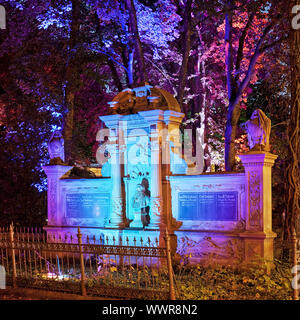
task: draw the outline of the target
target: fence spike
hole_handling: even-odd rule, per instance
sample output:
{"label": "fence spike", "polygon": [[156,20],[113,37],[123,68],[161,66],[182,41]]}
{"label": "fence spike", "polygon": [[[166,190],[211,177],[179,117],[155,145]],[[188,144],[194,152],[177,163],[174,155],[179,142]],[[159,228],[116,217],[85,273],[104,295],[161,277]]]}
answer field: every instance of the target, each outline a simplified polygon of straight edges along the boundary
{"label": "fence spike", "polygon": [[37,231],[35,234],[35,238],[37,242],[40,242],[40,235]]}

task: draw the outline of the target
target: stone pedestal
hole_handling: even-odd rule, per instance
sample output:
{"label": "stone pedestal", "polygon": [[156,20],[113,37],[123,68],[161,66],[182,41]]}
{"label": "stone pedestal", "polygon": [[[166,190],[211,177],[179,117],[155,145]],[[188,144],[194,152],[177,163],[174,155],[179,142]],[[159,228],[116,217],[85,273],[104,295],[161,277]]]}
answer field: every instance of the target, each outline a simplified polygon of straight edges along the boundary
{"label": "stone pedestal", "polygon": [[59,179],[67,172],[72,169],[72,166],[56,165],[50,165],[48,166],[43,166],[43,170],[44,170],[47,176],[48,186],[47,196],[48,208],[48,225],[55,225],[59,226],[62,225],[63,213],[61,210],[62,207],[59,190]]}
{"label": "stone pedestal", "polygon": [[253,151],[239,156],[245,168],[245,177],[246,181],[245,185],[246,189],[246,228],[245,232],[241,233],[240,237],[244,239],[245,249],[245,261],[262,260],[268,262],[273,260],[273,241],[276,235],[272,230],[272,194],[271,169],[277,156],[267,152],[255,152]]}
{"label": "stone pedestal", "polygon": [[134,211],[133,220],[130,224],[130,228],[142,228],[144,227],[141,219],[141,212],[139,211],[135,212]]}

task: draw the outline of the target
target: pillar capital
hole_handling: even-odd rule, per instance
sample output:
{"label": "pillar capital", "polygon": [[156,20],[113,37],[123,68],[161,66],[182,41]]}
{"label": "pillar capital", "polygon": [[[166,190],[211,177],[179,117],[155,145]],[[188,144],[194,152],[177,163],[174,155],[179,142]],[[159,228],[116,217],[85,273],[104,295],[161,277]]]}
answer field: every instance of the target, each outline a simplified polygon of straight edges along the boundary
{"label": "pillar capital", "polygon": [[45,172],[48,178],[49,176],[54,177],[55,177],[58,179],[60,178],[66,173],[73,168],[72,166],[60,165],[48,165],[42,167]]}
{"label": "pillar capital", "polygon": [[107,127],[111,129],[117,129],[119,124],[119,122],[122,118],[122,115],[118,114],[114,114],[116,115],[110,115],[100,116],[99,119],[104,122]]}
{"label": "pillar capital", "polygon": [[250,151],[250,152],[243,154],[238,155],[242,162],[244,167],[246,171],[248,167],[261,167],[263,166],[272,168],[274,164],[274,163],[278,156],[268,152],[254,151]]}
{"label": "pillar capital", "polygon": [[164,111],[159,109],[154,110],[142,111],[141,111],[137,113],[141,116],[151,125],[153,125],[164,120]]}

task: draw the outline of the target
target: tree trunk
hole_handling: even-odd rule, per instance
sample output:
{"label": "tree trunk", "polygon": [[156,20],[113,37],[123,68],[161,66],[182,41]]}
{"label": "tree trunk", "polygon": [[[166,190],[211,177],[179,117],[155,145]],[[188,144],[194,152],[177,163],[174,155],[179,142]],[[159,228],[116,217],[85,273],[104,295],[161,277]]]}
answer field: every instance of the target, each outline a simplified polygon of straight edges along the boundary
{"label": "tree trunk", "polygon": [[[137,83],[143,83],[148,81],[147,73],[146,72],[144,58],[144,54],[141,41],[140,38],[138,29],[136,12],[133,0],[126,0],[126,6],[129,12],[129,29],[132,34],[134,38],[132,42],[135,49],[138,65],[138,72]],[[130,61],[130,56],[129,59]]]}
{"label": "tree trunk", "polygon": [[232,9],[233,3],[229,0],[227,2],[227,11],[225,15],[225,58],[226,70],[227,92],[229,103],[228,107],[225,134],[225,171],[231,171],[234,165],[235,161],[234,143],[236,135],[237,128],[237,124],[239,117],[239,113],[237,109],[239,107],[235,101],[237,89],[235,80],[233,76],[233,65],[232,42]]}
{"label": "tree trunk", "polygon": [[112,75],[114,82],[114,83],[120,93],[123,89],[122,84],[119,77],[117,70],[112,60],[108,59],[108,64],[111,70]]}
{"label": "tree trunk", "polygon": [[230,101],[228,108],[226,127],[225,134],[225,170],[227,171],[231,171],[234,169],[235,163],[235,141],[238,127],[238,123],[240,116],[240,108],[239,104],[235,104],[231,102]]}
{"label": "tree trunk", "polygon": [[188,65],[189,57],[191,46],[191,12],[192,0],[187,0],[185,6],[184,16],[183,21],[183,30],[184,34],[183,41],[183,56],[179,74],[178,100],[178,102],[182,111],[186,114],[186,111],[183,105],[184,94],[185,92],[185,88],[187,80]]}
{"label": "tree trunk", "polygon": [[64,132],[65,154],[65,162],[71,164],[72,164],[73,160],[73,154],[72,150],[73,146],[74,122],[75,110],[75,102],[76,80],[80,77],[76,73],[74,51],[77,45],[77,41],[79,33],[80,25],[79,19],[80,17],[80,2],[77,0],[72,0],[72,18],[70,34],[69,45],[69,54],[70,56],[67,63],[66,72],[66,95],[65,100],[67,111],[64,121]]}
{"label": "tree trunk", "polygon": [[[297,221],[297,217],[299,213],[299,199],[300,185],[299,162],[299,133],[300,111],[300,32],[291,28],[290,31],[290,40],[291,82],[291,96],[290,119],[287,130],[288,138],[288,150],[289,152],[287,161],[286,178],[286,217],[284,234],[284,238],[287,239],[291,236],[293,228],[296,229]],[[300,5],[300,0],[290,0],[290,14],[292,11],[292,7],[296,5]]]}

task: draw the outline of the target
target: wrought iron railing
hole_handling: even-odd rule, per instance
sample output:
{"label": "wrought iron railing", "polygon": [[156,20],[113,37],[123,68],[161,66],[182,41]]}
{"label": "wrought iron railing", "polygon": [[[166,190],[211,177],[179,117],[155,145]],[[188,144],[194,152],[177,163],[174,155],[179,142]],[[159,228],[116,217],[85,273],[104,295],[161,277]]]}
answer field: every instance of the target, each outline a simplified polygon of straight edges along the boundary
{"label": "wrought iron railing", "polygon": [[116,238],[90,237],[82,235],[79,227],[76,235],[62,236],[48,235],[40,229],[25,228],[15,229],[11,226],[7,228],[0,228],[0,264],[5,267],[7,275],[7,282],[13,286],[48,289],[76,293],[84,295],[97,295],[124,298],[175,299],[171,253],[168,232],[165,238],[166,246],[161,248],[156,238],[153,244],[149,238],[145,241],[141,239]]}

